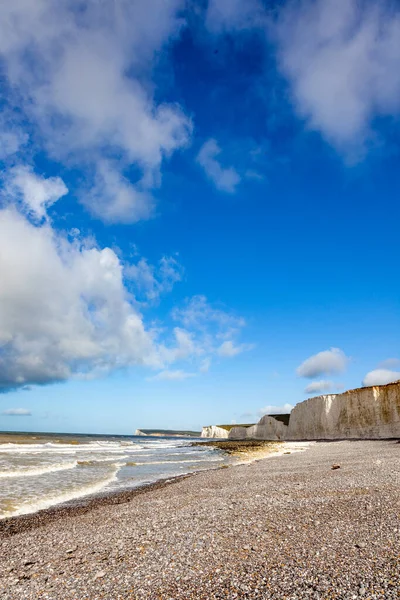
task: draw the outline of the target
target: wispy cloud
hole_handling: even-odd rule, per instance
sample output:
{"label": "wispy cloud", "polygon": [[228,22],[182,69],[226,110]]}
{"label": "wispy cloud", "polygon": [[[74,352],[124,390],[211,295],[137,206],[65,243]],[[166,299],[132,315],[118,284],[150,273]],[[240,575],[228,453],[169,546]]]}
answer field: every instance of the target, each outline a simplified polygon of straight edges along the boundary
{"label": "wispy cloud", "polygon": [[206,26],[211,32],[216,33],[228,30],[234,30],[239,31],[261,26],[265,21],[265,12],[261,0],[209,0],[206,16]]}
{"label": "wispy cloud", "polygon": [[141,258],[137,263],[125,264],[124,273],[126,279],[132,282],[135,294],[138,298],[142,297],[148,301],[155,301],[159,299],[161,295],[171,292],[175,284],[183,279],[184,267],[172,256],[163,256],[156,266],[150,264],[145,258]]}
{"label": "wispy cloud", "polygon": [[327,140],[354,160],[363,151],[363,147],[372,136],[374,119],[380,116],[397,116],[400,111],[400,71],[398,67],[400,51],[400,10],[396,3],[376,0],[361,2],[354,0],[345,0],[338,5],[337,0],[295,1],[284,2],[279,18],[269,29],[277,43],[279,68],[290,83],[294,108],[300,116],[305,119],[309,128],[319,131]]}
{"label": "wispy cloud", "polygon": [[379,363],[378,368],[381,369],[393,369],[400,368],[400,359],[396,358],[389,358]]}
{"label": "wispy cloud", "polygon": [[222,343],[221,345],[217,350],[218,355],[222,357],[233,357],[245,351],[251,350],[254,346],[250,344],[235,344],[233,341],[229,340]]}
{"label": "wispy cloud", "polygon": [[182,370],[164,370],[159,373],[153,377],[148,379],[154,380],[169,381],[180,381],[197,376],[195,373],[186,372]]}
{"label": "wispy cloud", "polygon": [[214,327],[220,336],[228,336],[233,332],[237,333],[246,323],[245,319],[234,314],[223,307],[209,303],[205,295],[196,295],[186,300],[183,307],[178,307],[174,309],[173,314],[174,319],[181,322],[186,327],[198,330],[204,330],[210,326]]}
{"label": "wispy cloud", "polygon": [[1,414],[7,416],[31,416],[32,414],[30,410],[29,409],[21,408],[11,408],[3,411]]}
{"label": "wispy cloud", "polygon": [[222,152],[222,151],[215,139],[211,139],[204,143],[198,154],[197,160],[204,170],[207,176],[215,185],[218,190],[230,193],[234,193],[241,180],[241,178],[237,171],[232,167],[223,167],[218,159]]}

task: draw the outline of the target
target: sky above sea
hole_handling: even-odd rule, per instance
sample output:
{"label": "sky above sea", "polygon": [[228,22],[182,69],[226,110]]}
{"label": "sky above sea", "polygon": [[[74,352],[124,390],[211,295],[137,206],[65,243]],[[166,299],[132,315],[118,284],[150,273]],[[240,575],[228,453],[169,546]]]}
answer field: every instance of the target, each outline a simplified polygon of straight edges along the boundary
{"label": "sky above sea", "polygon": [[399,258],[400,6],[389,0],[102,0],[17,0],[0,5],[0,430],[115,433],[130,434],[137,428],[198,429],[211,423],[254,422],[265,413],[284,412],[307,397],[400,379]]}

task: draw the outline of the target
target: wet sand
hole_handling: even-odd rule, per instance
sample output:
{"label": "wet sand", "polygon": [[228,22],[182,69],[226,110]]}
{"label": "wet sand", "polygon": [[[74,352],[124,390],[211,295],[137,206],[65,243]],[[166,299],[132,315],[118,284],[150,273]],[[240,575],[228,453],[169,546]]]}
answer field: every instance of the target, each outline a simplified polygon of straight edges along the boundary
{"label": "wet sand", "polygon": [[0,540],[0,597],[14,599],[46,598],[50,599],[153,599],[272,598],[276,599],[325,598],[400,598],[400,445],[393,441],[316,443],[304,452],[278,455],[251,463],[202,473],[140,492],[122,503],[87,506],[75,512],[65,513],[26,529],[3,530]]}

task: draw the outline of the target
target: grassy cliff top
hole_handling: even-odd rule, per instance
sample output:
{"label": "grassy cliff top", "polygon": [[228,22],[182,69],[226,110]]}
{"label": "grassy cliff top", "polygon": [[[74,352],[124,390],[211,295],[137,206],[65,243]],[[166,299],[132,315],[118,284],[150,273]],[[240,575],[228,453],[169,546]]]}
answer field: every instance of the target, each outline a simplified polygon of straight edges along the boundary
{"label": "grassy cliff top", "polygon": [[174,436],[195,437],[200,437],[201,433],[199,432],[183,430],[174,430],[152,429],[140,429],[136,430],[139,431],[146,435],[167,436]]}

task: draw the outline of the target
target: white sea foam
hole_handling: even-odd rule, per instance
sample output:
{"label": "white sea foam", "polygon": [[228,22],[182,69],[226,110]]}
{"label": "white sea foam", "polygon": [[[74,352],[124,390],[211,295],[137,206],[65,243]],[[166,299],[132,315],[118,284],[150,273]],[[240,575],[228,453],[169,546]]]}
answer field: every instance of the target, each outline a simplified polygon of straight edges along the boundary
{"label": "white sea foam", "polygon": [[36,476],[44,474],[72,469],[78,465],[77,461],[66,463],[60,463],[49,465],[30,467],[20,469],[0,471],[0,479],[7,478],[23,477]]}
{"label": "white sea foam", "polygon": [[103,479],[94,483],[70,490],[57,494],[50,495],[44,498],[32,500],[32,502],[27,502],[18,507],[15,511],[0,515],[0,519],[32,513],[63,503],[67,502],[100,492],[102,490],[113,481],[116,479],[116,475],[120,467],[116,465],[115,469],[110,475]]}

